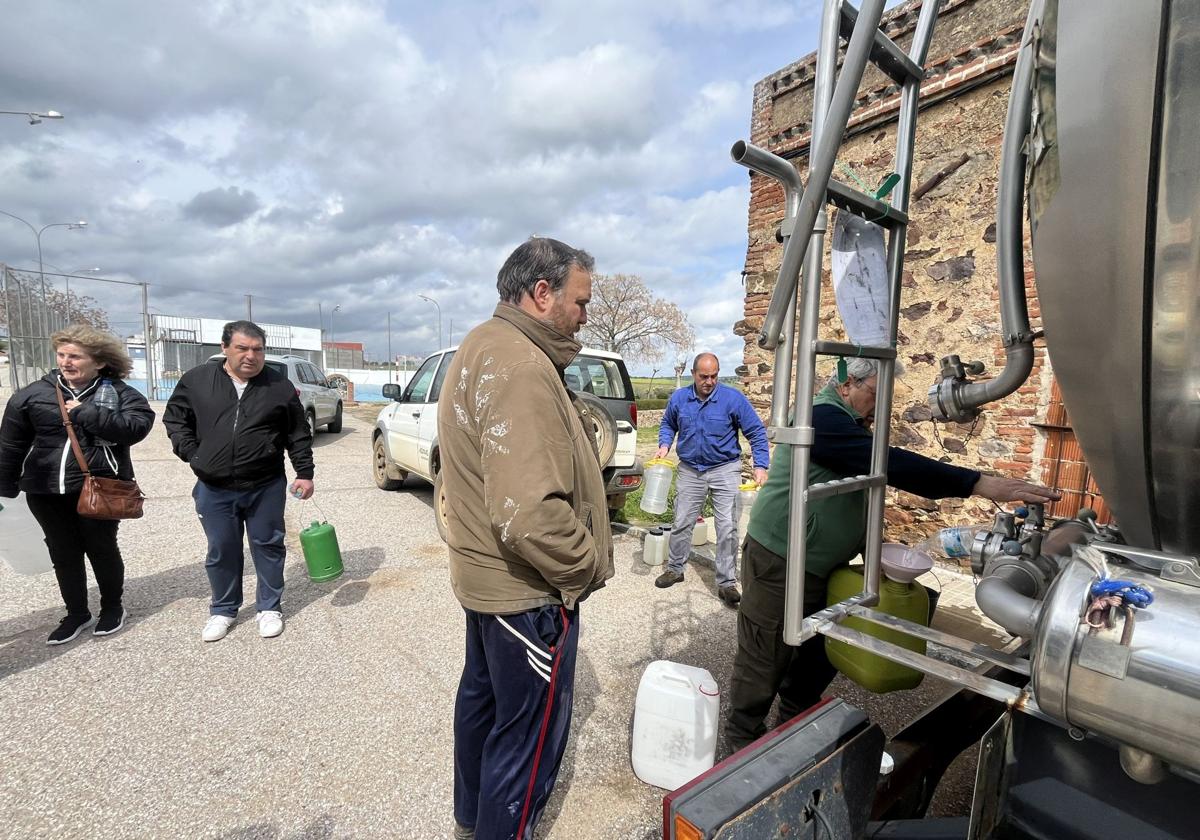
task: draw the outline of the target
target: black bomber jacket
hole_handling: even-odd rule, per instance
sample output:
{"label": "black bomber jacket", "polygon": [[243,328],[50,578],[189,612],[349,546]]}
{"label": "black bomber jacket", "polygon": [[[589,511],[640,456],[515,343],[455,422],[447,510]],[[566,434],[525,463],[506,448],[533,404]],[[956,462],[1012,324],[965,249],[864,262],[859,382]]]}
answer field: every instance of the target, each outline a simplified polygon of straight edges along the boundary
{"label": "black bomber jacket", "polygon": [[163,420],[176,455],[189,464],[196,476],[207,484],[226,489],[251,489],[285,475],[283,457],[286,450],[298,478],[312,479],[314,474],[311,433],[296,389],[287,377],[268,367],[248,382],[241,399],[221,359],[217,359],[188,370],[178,382],[164,412]]}

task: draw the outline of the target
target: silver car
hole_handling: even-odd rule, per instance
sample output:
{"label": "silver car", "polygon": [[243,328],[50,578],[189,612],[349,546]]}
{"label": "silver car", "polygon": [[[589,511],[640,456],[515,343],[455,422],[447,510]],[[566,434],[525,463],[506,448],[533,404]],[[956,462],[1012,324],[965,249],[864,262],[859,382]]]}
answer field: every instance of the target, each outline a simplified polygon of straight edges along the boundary
{"label": "silver car", "polygon": [[310,428],[315,437],[318,427],[324,426],[331,433],[341,432],[343,422],[343,407],[341,391],[332,385],[320,367],[304,358],[292,355],[266,357],[266,365],[286,375],[296,387],[297,393],[305,410]]}
{"label": "silver car", "polygon": [[[303,357],[290,355],[265,355],[265,366],[285,375],[293,384],[304,408],[311,432],[315,436],[319,427],[324,426],[331,433],[341,432],[343,422],[342,392],[331,384],[321,368]],[[225,359],[222,354],[214,354],[209,360]]]}

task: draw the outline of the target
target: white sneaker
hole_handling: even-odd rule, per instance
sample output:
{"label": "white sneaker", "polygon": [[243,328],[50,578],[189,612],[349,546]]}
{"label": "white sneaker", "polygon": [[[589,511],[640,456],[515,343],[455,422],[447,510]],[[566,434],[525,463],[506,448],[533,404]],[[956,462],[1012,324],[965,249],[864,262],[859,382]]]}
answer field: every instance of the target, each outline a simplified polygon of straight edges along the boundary
{"label": "white sneaker", "polygon": [[282,613],[278,611],[262,611],[257,614],[257,620],[260,637],[265,638],[271,638],[280,635],[284,629],[284,624]]}
{"label": "white sneaker", "polygon": [[227,635],[228,631],[236,622],[236,618],[220,615],[211,615],[207,621],[202,632],[202,639],[206,642],[213,642],[221,640]]}

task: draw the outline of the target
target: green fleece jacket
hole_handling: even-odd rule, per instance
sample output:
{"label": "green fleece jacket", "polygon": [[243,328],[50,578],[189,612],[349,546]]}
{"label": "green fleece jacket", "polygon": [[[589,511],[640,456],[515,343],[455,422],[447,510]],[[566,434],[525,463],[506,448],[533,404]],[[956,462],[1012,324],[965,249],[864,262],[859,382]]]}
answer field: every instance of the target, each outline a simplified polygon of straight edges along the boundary
{"label": "green fleece jacket", "polygon": [[578,343],[512,305],[501,302],[491,319],[469,332],[454,356],[438,405],[438,426],[443,488],[447,500],[450,571],[453,592],[465,608],[488,614],[511,614],[559,602],[570,609],[614,574],[612,546],[604,484],[594,438],[588,433],[575,404],[576,397],[564,384],[563,371],[581,348]]}
{"label": "green fleece jacket", "polygon": [[[839,566],[848,562],[862,549],[865,539],[866,492],[861,491],[814,500],[809,503],[807,513],[806,572],[825,578]],[[772,468],[767,482],[758,493],[747,529],[749,536],[769,550],[782,557],[787,556],[792,446],[778,446],[772,454]],[[827,386],[814,397],[814,405],[833,405],[845,412],[857,423],[862,417],[843,400],[834,388]],[[844,477],[810,459],[809,485]]]}
{"label": "green fleece jacket", "polygon": [[[815,439],[809,471],[809,485],[870,471],[871,434],[859,424],[861,416],[842,399],[833,386],[826,386],[814,399],[814,419]],[[866,529],[866,492],[859,491],[815,500],[808,504],[806,530],[806,572],[823,578],[858,554],[864,548]],[[897,447],[890,447],[887,466],[888,485],[931,499],[969,496],[980,477],[980,472],[940,462]],[[787,557],[791,471],[791,446],[779,446],[772,455],[772,468],[767,482],[759,492],[747,528],[749,536],[765,548],[782,557]]]}

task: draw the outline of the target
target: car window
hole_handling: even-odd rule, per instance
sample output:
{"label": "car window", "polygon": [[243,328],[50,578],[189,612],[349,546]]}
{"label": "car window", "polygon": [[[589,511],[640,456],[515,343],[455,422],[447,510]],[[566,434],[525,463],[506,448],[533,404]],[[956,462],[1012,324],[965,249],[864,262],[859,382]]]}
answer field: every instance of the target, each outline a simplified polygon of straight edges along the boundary
{"label": "car window", "polygon": [[289,378],[286,364],[280,362],[268,361],[264,365],[287,378]]}
{"label": "car window", "polygon": [[403,402],[425,402],[429,393],[433,381],[440,355],[436,355],[427,359],[415,373],[404,393]]}
{"label": "car window", "polygon": [[306,363],[301,363],[301,369],[308,378],[309,384],[320,386],[324,386],[325,382],[324,378],[314,366]]}
{"label": "car window", "polygon": [[443,359],[433,383],[432,389],[428,399],[432,402],[438,401],[442,387],[452,360],[454,356],[454,352],[449,352],[444,355]]}
{"label": "car window", "polygon": [[317,384],[324,386],[327,386],[328,378],[322,370],[314,364],[310,364],[308,365],[311,370]]}
{"label": "car window", "polygon": [[574,391],[594,394],[599,397],[621,399],[630,399],[627,393],[619,361],[579,355],[567,367],[564,373],[566,384]]}

